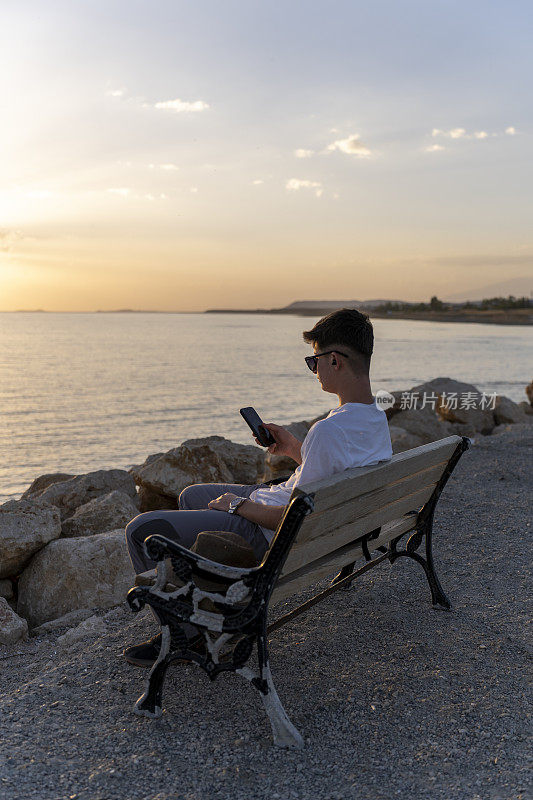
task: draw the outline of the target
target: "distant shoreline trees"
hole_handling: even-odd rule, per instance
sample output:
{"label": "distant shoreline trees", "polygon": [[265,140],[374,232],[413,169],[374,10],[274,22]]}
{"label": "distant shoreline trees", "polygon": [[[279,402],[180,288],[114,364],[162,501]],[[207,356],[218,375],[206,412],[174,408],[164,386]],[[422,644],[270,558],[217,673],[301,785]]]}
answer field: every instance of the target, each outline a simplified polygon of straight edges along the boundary
{"label": "distant shoreline trees", "polygon": [[394,312],[420,312],[439,311],[466,310],[495,310],[499,309],[503,310],[512,309],[529,308],[533,306],[533,301],[525,296],[517,298],[511,295],[506,298],[502,297],[485,298],[479,301],[466,301],[463,303],[446,303],[442,301],[436,296],[431,297],[429,303],[387,302],[375,307],[373,310],[381,313]]}

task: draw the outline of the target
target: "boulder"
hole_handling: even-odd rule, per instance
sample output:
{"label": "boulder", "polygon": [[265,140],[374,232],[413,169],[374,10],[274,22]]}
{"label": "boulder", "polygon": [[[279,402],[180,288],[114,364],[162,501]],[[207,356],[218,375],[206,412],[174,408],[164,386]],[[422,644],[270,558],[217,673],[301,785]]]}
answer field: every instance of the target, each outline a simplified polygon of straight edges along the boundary
{"label": "boulder", "polygon": [[46,622],[35,628],[33,628],[31,634],[33,637],[47,634],[61,628],[71,628],[75,626],[79,623],[93,615],[92,609],[88,609],[77,609],[53,620]]}
{"label": "boulder", "polygon": [[76,476],[67,480],[53,483],[41,491],[33,493],[32,497],[37,497],[41,500],[56,506],[60,509],[61,519],[65,520],[73,515],[77,508],[100,496],[105,495],[114,490],[119,490],[136,500],[137,496],[134,480],[128,471],[119,469],[100,470]]}
{"label": "boulder", "polygon": [[[407,411],[420,411],[435,415],[439,420],[453,424],[448,434],[468,435],[478,431],[489,435],[494,426],[494,420],[490,404],[490,398],[485,399],[485,407],[481,408],[482,393],[473,385],[454,380],[446,377],[440,377],[405,390],[399,390],[391,393],[395,399],[394,407],[386,409],[386,414],[389,421],[394,420],[394,425],[402,426],[396,416]],[[455,394],[457,403],[449,396]]]}
{"label": "boulder", "polygon": [[[417,441],[413,446],[417,446],[438,440],[454,434],[453,427],[447,422],[439,419],[435,412],[430,408],[427,407],[423,409],[413,409],[401,411],[394,415],[393,420],[393,424],[389,427],[400,428],[415,438],[411,441]],[[400,447],[400,441],[396,433],[398,445]],[[403,439],[405,443],[410,440]]]}
{"label": "boulder", "polygon": [[140,512],[130,496],[118,490],[114,490],[108,494],[98,497],[79,507],[74,514],[62,523],[62,536],[73,537],[86,536],[117,529],[124,526]]}
{"label": "boulder", "polygon": [[[156,491],[144,485],[140,485],[137,480],[138,488],[138,505],[140,513],[155,510],[176,510],[178,506],[177,499]],[[134,477],[139,474],[139,470],[146,467],[165,455],[165,453],[150,454],[143,464],[132,466],[129,471]]]}
{"label": "boulder", "polygon": [[33,555],[51,541],[58,538],[61,534],[60,514],[58,509],[41,502],[35,498],[20,500],[11,500],[0,506],[0,578],[6,578],[14,576],[21,572]]}
{"label": "boulder", "polygon": [[136,577],[127,552],[124,530],[119,530],[77,538],[62,538],[52,542],[40,551],[32,560],[21,576],[18,586],[18,614],[26,618],[32,627],[64,615],[72,610],[86,608],[110,608],[122,602]]}
{"label": "boulder", "polygon": [[139,513],[155,510],[176,510],[178,507],[177,499],[173,497],[169,497],[154,491],[144,486],[140,486],[138,491]]}
{"label": "boulder", "polygon": [[393,405],[388,407],[384,409],[386,415],[389,422],[394,416],[402,410],[402,395],[412,390],[396,390],[390,393],[394,398],[395,401]]}
{"label": "boulder", "polygon": [[28,639],[28,626],[26,620],[19,617],[11,607],[5,598],[0,597],[0,644],[7,645],[15,644],[17,641]]}
{"label": "boulder", "polygon": [[10,600],[14,595],[13,584],[11,580],[7,579],[2,579],[0,582],[0,597],[7,599],[5,600]]}
{"label": "boulder", "polygon": [[[418,394],[422,402],[425,392],[427,404],[433,395],[437,398],[434,405],[436,414],[441,420],[451,423],[456,423],[462,427],[450,431],[464,435],[479,432],[486,435],[490,434],[495,425],[494,420],[490,396],[486,396],[483,401],[483,394],[473,385],[454,380],[446,377],[440,377],[414,387],[410,391]],[[450,395],[455,395],[456,403]],[[427,407],[432,408],[433,403]]]}
{"label": "boulder", "polygon": [[532,406],[533,408],[533,379],[525,388],[525,392],[528,398],[530,406]]}
{"label": "boulder", "polygon": [[139,467],[134,467],[130,470],[137,484],[152,491],[177,500],[182,490],[191,484],[202,483],[230,483],[253,484],[259,482],[259,477],[264,471],[264,454],[260,448],[254,445],[243,445],[235,443],[220,436],[212,436],[204,438],[192,439],[158,457],[152,457]]}
{"label": "boulder", "polygon": [[400,427],[395,425],[390,425],[389,428],[391,439],[393,454],[399,453],[419,446],[425,443],[422,437],[415,435]]}
{"label": "boulder", "polygon": [[81,640],[88,637],[95,639],[107,632],[107,627],[103,619],[95,615],[93,615],[82,622],[74,628],[70,629],[64,634],[58,637],[56,644],[64,649],[68,649]]}
{"label": "boulder", "polygon": [[[295,471],[298,465],[293,459],[287,456],[283,456],[272,454],[266,451],[265,456],[264,472],[260,482],[265,482],[283,476],[288,476]],[[283,427],[301,441],[303,441],[313,423],[309,423],[305,421],[291,423]]]}
{"label": "boulder", "polygon": [[533,406],[529,403],[525,401],[522,401],[518,403],[519,407],[523,410],[526,415],[531,416],[533,415]]}
{"label": "boulder", "polygon": [[40,476],[34,480],[28,489],[22,494],[21,499],[29,498],[34,495],[39,494],[45,489],[52,484],[65,481],[75,477],[74,475],[66,473],[49,473]]}
{"label": "boulder", "polygon": [[505,396],[497,396],[495,406],[493,413],[494,419],[496,425],[507,424],[520,424],[528,421],[526,414],[522,407],[518,404],[514,402],[509,398]]}

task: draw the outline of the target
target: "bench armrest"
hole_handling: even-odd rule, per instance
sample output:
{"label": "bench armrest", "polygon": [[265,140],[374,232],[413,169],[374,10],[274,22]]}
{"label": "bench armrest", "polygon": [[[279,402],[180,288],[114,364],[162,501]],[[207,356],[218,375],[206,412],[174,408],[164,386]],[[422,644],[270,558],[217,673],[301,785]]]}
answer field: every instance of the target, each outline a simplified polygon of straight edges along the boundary
{"label": "bench armrest", "polygon": [[154,534],[145,540],[144,545],[145,552],[150,559],[159,562],[168,557],[176,557],[185,563],[185,568],[195,569],[215,575],[219,578],[225,578],[230,581],[242,579],[247,576],[252,576],[258,571],[258,567],[249,568],[224,565],[193,552],[181,545],[159,534]]}

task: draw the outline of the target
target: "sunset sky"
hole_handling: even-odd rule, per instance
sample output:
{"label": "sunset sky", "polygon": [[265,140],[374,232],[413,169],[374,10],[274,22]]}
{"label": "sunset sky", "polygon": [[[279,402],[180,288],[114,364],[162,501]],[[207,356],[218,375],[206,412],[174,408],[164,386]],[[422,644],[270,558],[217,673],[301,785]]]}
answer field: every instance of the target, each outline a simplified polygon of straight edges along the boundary
{"label": "sunset sky", "polygon": [[415,300],[466,295],[489,285],[527,286],[533,273],[532,198],[532,9],[530,2],[419,0],[334,1],[177,0],[5,1],[0,32],[0,310],[35,309],[80,311],[121,308],[194,311],[214,307],[248,308],[282,306],[299,299],[388,298]]}

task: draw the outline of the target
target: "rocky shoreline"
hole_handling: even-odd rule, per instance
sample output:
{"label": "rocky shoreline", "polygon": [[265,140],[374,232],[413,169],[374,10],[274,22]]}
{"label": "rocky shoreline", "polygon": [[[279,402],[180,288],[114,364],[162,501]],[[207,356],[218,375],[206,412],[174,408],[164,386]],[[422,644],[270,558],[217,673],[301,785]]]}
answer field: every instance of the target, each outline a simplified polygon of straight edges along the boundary
{"label": "rocky shoreline", "polygon": [[[18,499],[0,505],[0,645],[13,645],[59,620],[74,621],[88,609],[110,609],[122,602],[134,579],[124,540],[124,526],[138,514],[148,510],[177,508],[179,493],[193,483],[210,482],[251,484],[289,475],[296,468],[291,458],[274,456],[254,445],[237,444],[218,435],[200,439],[191,439],[166,452],[149,455],[143,464],[124,470],[100,470],[83,475],[58,473],[39,476]],[[482,399],[476,387],[446,378],[438,378],[421,385],[393,393],[386,409],[394,452],[399,452],[455,434],[477,437],[493,436],[507,425],[533,424],[533,389],[527,388],[529,402],[515,403],[504,396]],[[327,415],[327,411],[316,419],[291,423],[287,428],[302,441],[314,421]],[[83,622],[82,634],[88,635],[89,628]]]}

